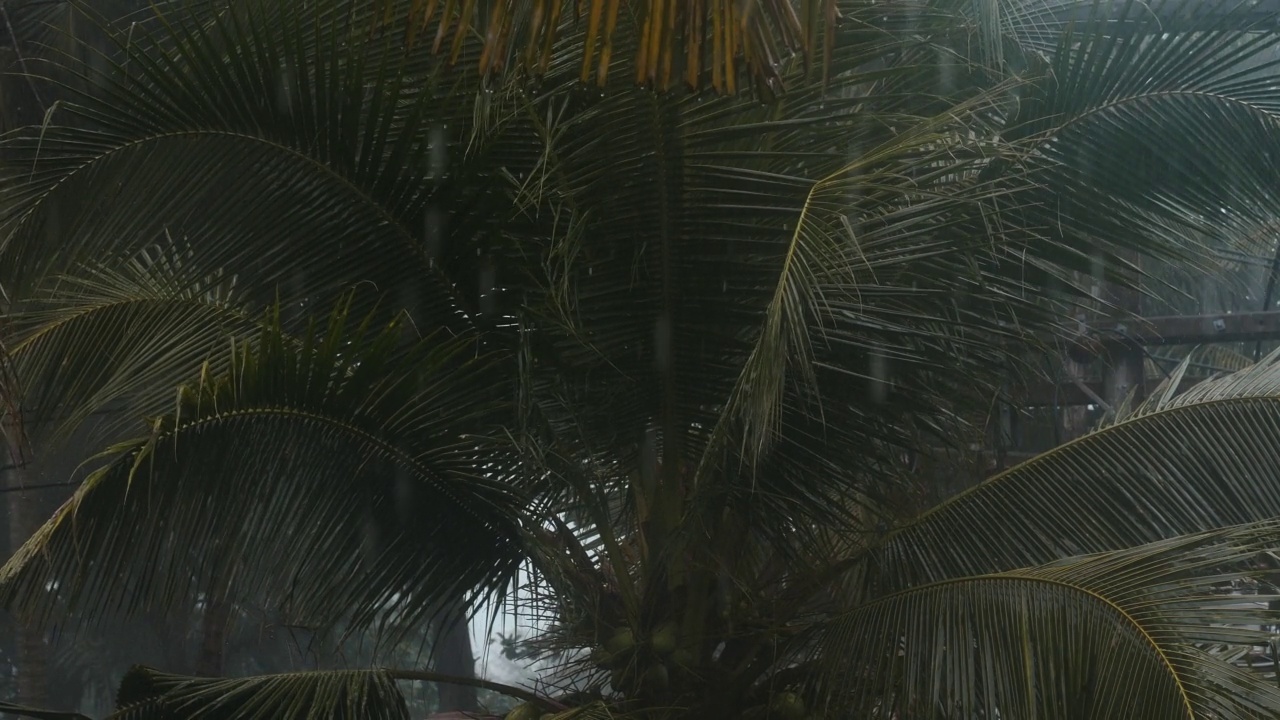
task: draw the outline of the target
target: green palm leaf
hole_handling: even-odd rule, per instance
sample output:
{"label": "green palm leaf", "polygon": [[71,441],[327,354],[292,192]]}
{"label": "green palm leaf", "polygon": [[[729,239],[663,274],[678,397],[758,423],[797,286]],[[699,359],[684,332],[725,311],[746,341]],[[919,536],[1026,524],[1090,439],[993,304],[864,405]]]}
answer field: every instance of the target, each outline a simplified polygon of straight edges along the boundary
{"label": "green palm leaf", "polygon": [[225,345],[256,341],[262,318],[250,314],[235,289],[235,278],[216,273],[207,277],[191,276],[184,261],[191,255],[171,242],[141,251],[137,257],[120,265],[99,263],[84,266],[77,274],[60,276],[55,289],[41,293],[7,316],[14,375],[12,386],[22,393],[25,420],[31,433],[52,441],[102,407],[115,409],[122,423],[136,423],[138,417],[153,417],[172,410],[175,388],[190,378],[194,369],[209,361],[215,374],[225,370]]}
{"label": "green palm leaf", "polygon": [[[1016,42],[1027,37],[1025,51],[1039,58],[1048,77],[1018,95],[1018,109],[1008,120],[1009,131],[1035,141],[1046,194],[1043,207],[1067,224],[1067,230],[1123,240],[1126,245],[1149,242],[1156,233],[1201,231],[1227,246],[1247,244],[1252,227],[1271,222],[1278,213],[1265,175],[1280,147],[1276,144],[1280,98],[1271,79],[1278,61],[1277,38],[1249,4],[1232,2],[1203,3],[1168,0],[1152,4],[1125,2],[1095,4],[1069,21],[1045,22],[1041,13],[1011,14],[1007,31]],[[1192,27],[1158,20],[1194,15],[1197,19]],[[1055,38],[1052,49],[1042,44],[1046,36]],[[1070,7],[1073,3],[1049,4],[1050,8]],[[1234,128],[1229,134],[1219,132],[1224,125]]]}
{"label": "green palm leaf", "polygon": [[118,445],[58,512],[0,571],[0,586],[8,604],[35,618],[49,618],[67,604],[90,615],[155,607],[186,607],[220,593],[247,596],[320,624],[353,614],[357,625],[371,623],[385,604],[397,598],[398,617],[409,625],[427,619],[440,602],[476,590],[480,596],[503,593],[521,556],[520,519],[523,515],[513,452],[502,439],[499,423],[507,391],[498,365],[478,354],[472,342],[435,337],[406,342],[401,323],[384,328],[348,322],[345,308],[337,310],[327,329],[314,328],[299,341],[281,331],[278,320],[266,323],[253,345],[232,347],[225,374],[207,373],[183,388],[175,411],[155,421],[151,435]]}
{"label": "green palm leaf", "polygon": [[1271,679],[1232,664],[1206,649],[1265,644],[1270,634],[1254,626],[1274,623],[1276,612],[1266,608],[1267,597],[1243,597],[1216,589],[1222,581],[1254,574],[1259,554],[1276,546],[1280,525],[1271,520],[1105,554],[1064,560],[1039,567],[981,576],[961,577],[907,589],[872,600],[826,625],[818,641],[824,663],[829,663],[829,700],[855,717],[878,713],[1061,718],[1263,718],[1280,712],[1280,692]]}
{"label": "green palm leaf", "polygon": [[144,667],[135,667],[123,678],[117,697],[117,711],[108,716],[110,720],[170,720],[213,717],[235,720],[270,717],[285,720],[407,720],[411,716],[392,672],[380,670],[315,672],[232,679],[195,678],[168,674]]}
{"label": "green palm leaf", "polygon": [[1280,470],[1273,451],[1275,418],[1280,417],[1280,400],[1275,393],[1279,357],[1274,355],[1253,368],[1202,383],[1180,396],[1154,394],[1165,401],[1152,403],[1126,419],[1003,472],[890,531],[867,552],[872,586],[888,591],[929,582],[1038,564],[1069,555],[1118,549],[1171,537],[1280,515]]}
{"label": "green palm leaf", "polygon": [[[309,306],[328,307],[355,285],[357,310],[403,308],[421,326],[466,332],[478,304],[445,270],[468,272],[477,264],[475,248],[450,239],[470,239],[477,223],[493,220],[477,181],[441,190],[435,153],[454,151],[447,172],[467,177],[468,159],[485,157],[484,142],[464,151],[467,139],[443,131],[470,118],[470,86],[385,53],[383,47],[346,44],[336,25],[316,36],[299,31],[302,16],[293,11],[263,13],[265,2],[246,18],[218,14],[206,27],[203,14],[165,19],[183,41],[176,46],[139,31],[94,91],[60,107],[53,125],[8,138],[0,286],[5,289],[19,368],[13,396],[25,396],[29,416],[58,423],[64,432],[102,408],[129,408],[126,418],[163,412],[177,380],[191,377],[216,348],[253,331],[237,314],[256,317],[278,300],[286,327],[298,331]],[[239,288],[235,300],[209,293],[211,278],[221,278]],[[364,93],[369,78],[400,78],[371,98]],[[229,41],[241,51],[222,61]]]}

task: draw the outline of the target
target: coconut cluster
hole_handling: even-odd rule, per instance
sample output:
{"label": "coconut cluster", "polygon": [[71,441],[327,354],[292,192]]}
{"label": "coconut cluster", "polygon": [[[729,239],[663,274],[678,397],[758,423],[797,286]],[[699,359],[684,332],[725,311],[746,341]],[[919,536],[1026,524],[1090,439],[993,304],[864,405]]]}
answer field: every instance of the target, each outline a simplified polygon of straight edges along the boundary
{"label": "coconut cluster", "polygon": [[592,658],[595,664],[610,671],[610,683],[614,689],[628,695],[640,693],[659,693],[668,689],[673,673],[687,672],[693,661],[693,654],[679,646],[677,625],[672,621],[658,625],[644,640],[638,641],[632,628],[625,626],[615,629],[605,643],[593,651]]}

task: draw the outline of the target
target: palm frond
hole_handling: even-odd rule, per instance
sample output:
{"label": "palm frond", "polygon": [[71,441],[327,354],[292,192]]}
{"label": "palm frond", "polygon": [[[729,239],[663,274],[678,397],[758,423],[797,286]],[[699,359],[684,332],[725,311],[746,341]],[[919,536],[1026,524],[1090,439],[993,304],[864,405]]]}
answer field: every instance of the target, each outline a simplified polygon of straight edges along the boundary
{"label": "palm frond", "polygon": [[[244,339],[247,326],[236,314],[257,318],[276,301],[286,308],[285,325],[295,330],[311,306],[327,307],[357,285],[357,311],[404,309],[422,327],[468,331],[479,304],[469,282],[447,277],[446,269],[474,277],[476,225],[492,221],[481,183],[462,183],[442,191],[439,174],[468,175],[470,158],[484,158],[484,143],[467,151],[466,139],[444,131],[471,115],[466,99],[475,86],[384,55],[377,46],[348,45],[336,24],[309,35],[298,9],[267,13],[269,3],[245,3],[246,14],[165,18],[181,43],[142,31],[127,37],[97,90],[62,104],[49,125],[10,137],[3,146],[7,161],[0,278],[14,322],[5,329],[22,356],[20,382],[31,413],[46,412],[67,430],[90,412],[127,406],[131,413],[156,414],[178,378],[189,378],[209,356],[209,348]],[[238,287],[233,307],[198,288],[225,281]],[[393,77],[401,78],[370,98],[364,90],[369,77]],[[239,49],[223,61],[228,43]]]}
{"label": "palm frond", "polygon": [[172,242],[143,250],[127,263],[89,263],[75,274],[59,277],[55,286],[27,300],[7,317],[15,390],[26,389],[21,398],[25,420],[32,432],[51,444],[91,414],[105,407],[116,410],[124,423],[160,415],[172,409],[175,388],[192,377],[193,371],[209,361],[215,374],[223,372],[226,344],[252,342],[258,333],[262,318],[251,314],[235,292],[235,278],[218,272],[206,277],[192,276],[185,267],[191,252]]}
{"label": "palm frond", "polygon": [[1180,535],[1267,518],[1280,513],[1280,469],[1273,451],[1276,418],[1280,417],[1280,398],[1275,394],[1276,356],[1256,367],[1196,386],[1182,395],[1153,394],[1154,403],[1126,419],[1005,471],[921,514],[873,542],[867,557],[872,585],[881,592],[951,578],[1034,565],[1065,556],[1118,549]]}
{"label": "palm frond", "polygon": [[[817,391],[815,344],[841,344],[845,353],[858,347],[871,356],[892,357],[900,370],[917,362],[929,363],[908,340],[895,348],[889,336],[908,338],[925,334],[908,324],[927,324],[931,318],[912,315],[910,292],[892,289],[906,275],[931,274],[924,270],[931,262],[963,257],[968,249],[946,236],[949,226],[961,225],[968,216],[994,215],[1007,190],[977,181],[978,171],[996,160],[1002,149],[977,143],[967,147],[957,140],[968,129],[952,123],[970,109],[959,105],[945,117],[916,124],[885,145],[868,151],[852,163],[815,182],[809,190],[784,255],[780,276],[764,315],[763,325],[738,377],[723,418],[740,422],[747,457],[755,459],[763,453],[780,427],[787,384],[792,381],[803,390]],[[997,335],[1007,335],[1010,331],[967,324],[971,344],[988,345],[992,337],[978,338],[984,329]],[[956,345],[967,342],[959,337],[943,338],[937,333],[926,340]],[[873,383],[889,379],[855,372]],[[910,187],[893,187],[903,179]]]}
{"label": "palm frond", "polygon": [[392,672],[381,670],[312,672],[232,679],[186,677],[137,666],[123,677],[117,696],[117,709],[107,720],[172,720],[216,717],[237,720],[269,717],[284,720],[406,720],[411,716]]}
{"label": "palm frond", "polygon": [[[203,267],[237,273],[268,288],[300,274],[316,289],[348,284],[353,276],[386,288],[412,271],[439,276],[421,234],[431,192],[430,129],[469,113],[464,104],[434,102],[451,91],[438,77],[418,72],[381,85],[379,93],[366,98],[366,73],[388,77],[397,69],[371,47],[345,43],[341,31],[331,26],[319,34],[320,56],[306,43],[300,14],[286,11],[284,19],[251,15],[249,23],[221,16],[210,29],[173,22],[183,42],[176,50],[146,36],[138,37],[98,91],[65,105],[67,121],[9,141],[14,186],[6,210],[6,289],[18,295],[79,261],[114,257],[168,235],[190,243]],[[76,238],[57,252],[42,251],[39,246],[48,235]],[[373,263],[394,255],[400,276],[390,278]],[[297,246],[303,238],[325,238],[325,252]],[[282,25],[295,30],[292,43],[275,43]],[[294,247],[293,255],[262,252],[275,243]],[[135,203],[136,214],[113,211],[120,202]],[[385,243],[381,254],[354,251]],[[93,132],[74,127],[80,120],[94,124]],[[222,54],[229,43],[237,50],[224,60]],[[461,153],[453,170],[463,166]]]}
{"label": "palm frond", "polygon": [[[1280,41],[1251,4],[1231,1],[1208,3],[1167,0],[1155,3],[1096,3],[1082,16],[1054,25],[1054,47],[1027,48],[1041,59],[1047,77],[1018,94],[1018,111],[1008,118],[1008,132],[1033,139],[1041,158],[1045,198],[1046,224],[1099,237],[1123,238],[1126,246],[1152,242],[1149,236],[1159,232],[1191,233],[1195,228],[1226,246],[1250,244],[1253,227],[1274,221],[1278,210],[1268,188],[1267,169],[1279,150],[1276,133],[1280,97],[1270,79],[1280,58]],[[1011,17],[1013,38],[1026,31],[1043,40],[1045,28],[1033,14]],[[1194,24],[1162,24],[1160,17],[1196,16]],[[1234,129],[1227,135],[1217,132],[1226,125]]]}
{"label": "palm frond", "polygon": [[508,391],[500,367],[468,341],[435,337],[405,343],[402,326],[351,322],[340,306],[327,328],[314,328],[300,340],[283,332],[277,320],[266,323],[254,344],[232,347],[224,374],[205,373],[182,388],[174,411],[156,420],[151,434],[113,447],[106,461],[0,571],[0,584],[6,604],[39,621],[67,613],[93,618],[152,607],[189,607],[228,595],[251,597],[321,625],[354,615],[355,626],[368,626],[394,598],[397,621],[409,626],[428,619],[444,601],[476,592],[478,598],[504,593],[522,554],[521,524],[526,502],[520,496],[515,454],[502,439],[500,427]]}
{"label": "palm frond", "polygon": [[1252,366],[1233,373],[1223,373],[1186,389],[1179,387],[1179,377],[1171,377],[1166,386],[1162,388],[1163,392],[1153,393],[1153,402],[1145,406],[1144,413],[1150,413],[1202,403],[1237,399],[1280,395],[1280,350],[1276,350]]}
{"label": "palm frond", "polygon": [[83,715],[79,713],[61,711],[47,710],[25,706],[8,702],[0,702],[0,711],[19,717],[35,718],[37,720],[90,720]]}
{"label": "palm frond", "polygon": [[[864,23],[851,23],[833,59],[832,96],[813,88],[789,93],[787,106],[760,106],[748,100],[617,90],[600,97],[580,94],[572,61],[550,69],[537,95],[521,94],[513,103],[545,150],[534,167],[512,174],[524,212],[554,219],[550,234],[545,224],[512,229],[521,242],[499,257],[501,268],[528,266],[531,248],[539,248],[544,268],[535,268],[524,308],[533,356],[543,365],[530,373],[531,396],[585,457],[606,453],[625,468],[653,462],[668,476],[723,470],[741,494],[781,504],[822,493],[792,492],[822,455],[817,446],[831,439],[819,415],[867,453],[869,436],[893,433],[907,406],[924,407],[948,393],[928,373],[957,357],[957,346],[988,349],[996,345],[946,333],[954,313],[1004,338],[1018,333],[994,322],[986,306],[956,309],[954,297],[977,293],[984,280],[973,262],[981,247],[946,243],[968,232],[958,228],[997,205],[989,185],[963,183],[1001,150],[966,134],[989,107],[986,96],[931,126],[896,93],[869,93],[887,79],[926,75],[934,66],[912,60],[890,70],[877,65],[909,45]],[[778,386],[756,388],[743,377],[743,365],[759,342],[769,302],[780,297],[803,317],[788,319],[786,338],[808,333],[823,352],[794,362],[782,380],[761,369]],[[791,429],[773,459],[755,458],[780,472],[736,472],[738,456],[761,453],[742,438],[740,415],[768,404],[762,437],[777,433],[778,417]],[[855,399],[875,379],[863,362],[878,352],[899,364],[892,383],[909,401],[871,406]],[[807,292],[795,294],[779,277],[793,242],[808,262],[831,263],[819,268],[792,267],[806,280]],[[764,353],[772,360],[795,346],[772,337]],[[822,374],[821,394],[792,380]],[[903,8],[866,9],[859,19],[903,13]],[[831,508],[823,502],[796,501],[784,514],[806,507]],[[999,365],[985,358],[968,365],[976,373]],[[731,401],[736,384],[755,393]],[[808,215],[805,202],[816,184],[820,189]],[[636,29],[620,19],[620,31]]]}
{"label": "palm frond", "polygon": [[1063,560],[1038,567],[988,575],[952,578],[879,597],[824,625],[817,642],[828,673],[824,695],[834,709],[860,718],[874,714],[1060,718],[1264,718],[1280,713],[1280,692],[1269,675],[1225,661],[1221,648],[1265,645],[1278,615],[1265,604],[1272,596],[1244,596],[1220,590],[1223,581],[1258,574],[1257,558],[1280,540],[1280,524],[1271,520],[1109,553]]}

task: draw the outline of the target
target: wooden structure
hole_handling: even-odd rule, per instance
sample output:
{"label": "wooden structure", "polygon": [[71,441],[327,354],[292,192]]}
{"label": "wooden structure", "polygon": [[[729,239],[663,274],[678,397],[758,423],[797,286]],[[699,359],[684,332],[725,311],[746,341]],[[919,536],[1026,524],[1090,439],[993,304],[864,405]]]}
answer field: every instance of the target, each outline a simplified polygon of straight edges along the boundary
{"label": "wooden structure", "polygon": [[[1175,345],[1207,345],[1219,343],[1280,341],[1280,311],[1255,312],[1153,317],[1132,321],[1101,321],[1085,328],[1083,337],[1100,352],[1100,362],[1106,365],[1105,374],[1110,380],[1111,388],[1106,381],[1068,380],[1058,384],[1043,383],[1030,386],[1019,404],[1032,407],[1068,407],[1112,402],[1130,374],[1135,378],[1128,383],[1137,383],[1140,365],[1145,360],[1148,348]],[[1184,382],[1188,387],[1201,378],[1187,378]],[[1140,386],[1137,395],[1141,397],[1145,394]]]}

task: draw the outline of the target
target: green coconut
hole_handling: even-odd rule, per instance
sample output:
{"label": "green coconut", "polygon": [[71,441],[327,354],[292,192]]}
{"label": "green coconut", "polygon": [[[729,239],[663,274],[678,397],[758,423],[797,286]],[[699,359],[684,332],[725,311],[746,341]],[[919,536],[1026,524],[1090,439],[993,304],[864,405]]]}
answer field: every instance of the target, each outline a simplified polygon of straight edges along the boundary
{"label": "green coconut", "polygon": [[591,651],[590,659],[593,664],[604,667],[610,665],[612,660],[613,656],[605,647],[596,647]]}
{"label": "green coconut", "polygon": [[667,655],[675,651],[677,647],[677,625],[673,622],[667,622],[657,628],[650,639],[650,646],[653,652],[662,655]]}
{"label": "green coconut", "polygon": [[678,648],[671,654],[671,661],[678,667],[689,668],[693,666],[696,660],[695,656],[690,650],[683,648]]}
{"label": "green coconut", "polygon": [[612,656],[616,657],[633,650],[635,646],[635,639],[633,631],[628,627],[621,627],[616,630],[606,643],[604,647]]}
{"label": "green coconut", "polygon": [[651,692],[656,691],[662,691],[668,689],[670,682],[670,678],[668,670],[665,665],[659,663],[655,663],[648,668],[641,679],[641,687]]}

